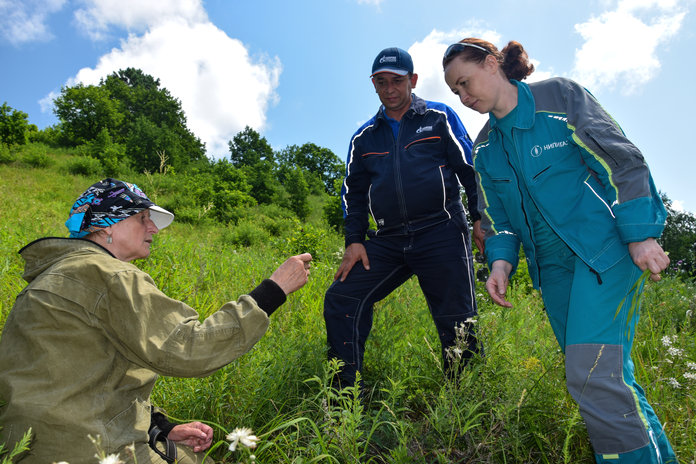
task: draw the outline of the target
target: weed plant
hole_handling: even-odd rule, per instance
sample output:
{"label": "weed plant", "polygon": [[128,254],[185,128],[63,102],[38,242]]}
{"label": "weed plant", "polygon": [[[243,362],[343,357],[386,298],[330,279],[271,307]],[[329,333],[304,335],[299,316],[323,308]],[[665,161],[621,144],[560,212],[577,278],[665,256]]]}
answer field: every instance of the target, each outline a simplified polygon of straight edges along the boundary
{"label": "weed plant", "polygon": [[[213,425],[216,432],[214,443],[224,443],[227,432],[238,427],[249,427],[260,440],[252,458],[258,463],[594,463],[583,420],[565,387],[563,357],[552,334],[538,293],[532,289],[522,266],[507,296],[514,306],[509,310],[492,305],[481,282],[476,290],[480,314],[475,323],[485,346],[485,357],[474,358],[454,380],[442,375],[439,341],[417,281],[413,278],[376,306],[372,334],[367,343],[362,389],[333,390],[330,380],[338,365],[326,361],[323,297],[340,260],[342,238],[318,220],[303,224],[278,214],[249,209],[237,225],[175,223],[156,236],[151,257],[134,263],[150,274],[164,292],[193,306],[203,319],[227,301],[253,289],[290,254],[310,250],[315,256],[308,285],[294,294],[272,316],[269,331],[249,353],[205,379],[159,378],[151,400],[174,420],[199,420]],[[647,283],[633,353],[638,377],[683,463],[696,461],[696,290],[692,282],[666,276],[660,283]],[[18,249],[35,238],[50,235],[65,236],[63,224],[73,201],[94,179],[70,175],[57,167],[33,168],[13,163],[0,165],[0,292],[0,327],[24,283]],[[177,183],[175,175],[167,179],[139,177],[133,180],[160,202],[166,202],[168,185]],[[210,454],[218,462],[252,462],[250,452],[231,451],[219,444]]]}

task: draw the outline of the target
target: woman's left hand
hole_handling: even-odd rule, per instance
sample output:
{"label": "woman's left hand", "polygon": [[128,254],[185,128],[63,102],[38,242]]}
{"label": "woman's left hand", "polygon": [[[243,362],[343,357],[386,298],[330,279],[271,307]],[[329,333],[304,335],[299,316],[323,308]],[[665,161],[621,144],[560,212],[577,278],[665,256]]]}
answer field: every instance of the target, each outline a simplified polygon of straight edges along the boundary
{"label": "woman's left hand", "polygon": [[192,423],[180,424],[177,425],[168,433],[167,438],[177,443],[191,447],[194,452],[206,451],[211,445],[213,437],[213,429],[208,425],[198,422],[190,422]]}
{"label": "woman's left hand", "polygon": [[649,269],[651,273],[650,279],[658,282],[661,278],[659,273],[668,267],[670,261],[668,257],[661,247],[654,238],[649,238],[641,242],[633,242],[628,244],[629,252],[634,263],[643,271]]}

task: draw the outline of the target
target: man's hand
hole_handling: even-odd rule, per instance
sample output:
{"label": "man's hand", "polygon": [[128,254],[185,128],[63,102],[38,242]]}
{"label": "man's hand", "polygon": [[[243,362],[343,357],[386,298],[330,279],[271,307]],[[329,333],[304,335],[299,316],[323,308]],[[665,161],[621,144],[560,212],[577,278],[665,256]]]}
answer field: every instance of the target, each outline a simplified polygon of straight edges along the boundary
{"label": "man's hand", "polygon": [[492,263],[491,272],[486,284],[486,288],[493,301],[497,304],[503,307],[512,307],[512,304],[505,299],[506,292],[509,282],[508,276],[512,270],[512,265],[506,261],[502,260],[497,260]]}
{"label": "man's hand", "polygon": [[485,256],[485,235],[481,226],[481,220],[478,220],[473,223],[473,239],[477,247],[481,254]]}
{"label": "man's hand", "polygon": [[174,426],[167,436],[167,438],[177,443],[191,447],[194,452],[206,451],[211,445],[213,437],[213,429],[208,425],[197,422],[190,422],[192,423],[181,424]]}
{"label": "man's hand", "polygon": [[341,283],[344,281],[356,262],[361,261],[366,270],[370,270],[369,261],[365,247],[362,243],[351,243],[346,249],[341,263],[337,271],[334,276],[334,281],[340,278]]}
{"label": "man's hand", "polygon": [[278,284],[285,293],[287,295],[297,290],[306,284],[310,271],[310,263],[313,257],[308,253],[293,256],[287,259],[269,278]]}
{"label": "man's hand", "polygon": [[641,242],[633,242],[628,244],[629,253],[634,263],[643,271],[649,269],[651,273],[650,279],[658,282],[661,278],[659,273],[668,267],[670,261],[668,257],[661,247],[654,238],[649,238]]}

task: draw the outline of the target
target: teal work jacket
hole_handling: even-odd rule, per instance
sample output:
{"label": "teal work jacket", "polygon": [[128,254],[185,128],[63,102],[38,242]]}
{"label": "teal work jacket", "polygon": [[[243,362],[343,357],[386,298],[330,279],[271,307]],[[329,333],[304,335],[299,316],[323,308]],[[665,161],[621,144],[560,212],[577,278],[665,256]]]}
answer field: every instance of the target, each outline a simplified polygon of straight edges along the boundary
{"label": "teal work jacket", "polygon": [[[553,78],[530,84],[511,81],[518,89],[518,112],[512,131],[513,147],[504,141],[492,114],[474,143],[474,167],[477,174],[478,204],[486,239],[485,246],[488,263],[501,259],[518,266],[520,243],[524,248],[530,274],[535,287],[540,288],[533,230],[522,204],[523,185],[543,217],[558,236],[593,270],[600,273],[612,267],[628,253],[628,243],[661,236],[666,218],[666,212],[641,152],[628,140],[619,126],[588,91],[570,79]],[[509,157],[518,157],[519,175],[512,167]]]}

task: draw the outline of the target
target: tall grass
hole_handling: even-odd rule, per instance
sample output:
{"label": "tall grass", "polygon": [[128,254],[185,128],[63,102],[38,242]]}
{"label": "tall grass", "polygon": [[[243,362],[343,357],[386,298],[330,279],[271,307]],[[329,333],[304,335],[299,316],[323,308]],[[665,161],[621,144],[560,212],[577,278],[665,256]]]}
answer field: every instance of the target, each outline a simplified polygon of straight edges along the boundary
{"label": "tall grass", "polygon": [[[410,280],[376,307],[372,334],[367,344],[363,377],[366,393],[364,400],[353,388],[338,392],[331,388],[329,379],[338,366],[326,362],[323,298],[340,259],[341,238],[318,222],[282,228],[282,232],[247,247],[235,238],[233,226],[174,224],[157,235],[150,258],[135,263],[152,275],[162,290],[196,308],[203,319],[224,303],[254,288],[298,247],[313,247],[317,255],[308,284],[296,293],[272,316],[269,331],[249,353],[207,378],[160,378],[151,399],[174,419],[206,421],[216,428],[215,442],[224,441],[225,433],[236,427],[250,427],[261,440],[254,452],[256,463],[589,463],[594,461],[582,420],[565,387],[563,360],[548,323],[539,297],[523,274],[516,279],[508,297],[515,307],[506,310],[491,304],[481,283],[478,289],[479,315],[476,323],[486,347],[485,358],[474,359],[456,380],[448,380],[442,375],[438,337],[415,279]],[[696,298],[693,284],[669,277],[661,282],[647,284],[633,355],[638,377],[663,423],[682,463],[696,461]],[[54,166],[33,168],[19,163],[0,164],[0,326],[4,321],[17,293],[23,288],[21,261],[16,251],[31,240],[48,235],[65,236],[62,225],[74,198],[95,180],[61,173],[59,158]],[[249,462],[249,455],[218,446],[210,456],[221,462]],[[249,229],[253,215],[241,223]],[[136,181],[148,193],[147,182]]]}

